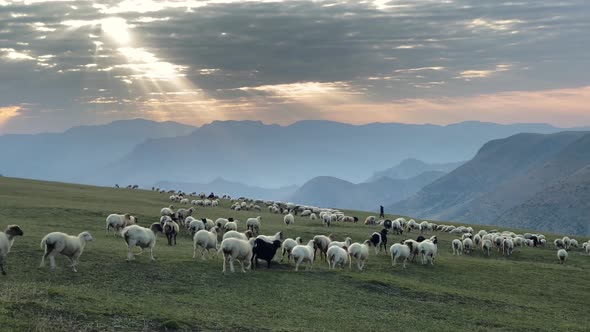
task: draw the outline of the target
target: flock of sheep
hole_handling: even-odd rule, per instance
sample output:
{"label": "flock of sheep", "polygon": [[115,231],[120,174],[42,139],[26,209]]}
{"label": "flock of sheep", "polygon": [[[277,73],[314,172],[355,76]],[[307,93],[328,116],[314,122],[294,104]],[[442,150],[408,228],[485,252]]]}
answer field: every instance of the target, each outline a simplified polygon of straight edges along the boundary
{"label": "flock of sheep", "polygon": [[[201,199],[191,201],[182,194],[171,195],[169,200],[193,207],[174,210],[173,205],[160,209],[160,220],[147,227],[138,226],[138,218],[129,214],[110,214],[106,219],[106,234],[112,230],[114,236],[120,235],[127,243],[127,260],[133,260],[147,248],[153,261],[157,234],[165,235],[169,245],[174,245],[182,229],[193,238],[193,259],[199,250],[201,259],[205,260],[207,256],[223,254],[223,274],[228,263],[233,273],[235,261],[240,263],[242,272],[257,266],[259,261],[266,261],[269,269],[278,251],[282,261],[286,254],[289,261],[295,265],[296,272],[303,263],[308,270],[313,267],[318,251],[321,258],[326,261],[330,269],[343,268],[347,265],[351,268],[354,260],[359,271],[363,271],[372,247],[377,255],[383,250],[390,255],[393,267],[402,259],[404,269],[408,260],[414,261],[417,256],[421,257],[422,264],[433,264],[438,252],[438,236],[429,234],[435,231],[461,235],[450,243],[453,255],[469,254],[479,248],[489,257],[491,250],[495,249],[507,256],[511,256],[515,247],[526,246],[534,247],[547,245],[543,234],[517,234],[513,232],[492,230],[481,230],[477,232],[471,227],[435,224],[427,221],[419,222],[403,218],[379,220],[374,216],[366,217],[364,224],[382,227],[379,232],[374,232],[361,242],[355,242],[349,237],[341,241],[336,241],[333,235],[316,235],[305,244],[301,237],[284,239],[282,230],[270,236],[260,234],[263,219],[259,216],[245,220],[245,230],[240,232],[238,225],[242,223],[232,218],[219,218],[215,221],[205,218],[196,219],[192,215],[197,206],[219,206],[219,197],[205,198],[201,192]],[[348,216],[337,210],[270,201],[252,200],[244,198],[234,199],[223,197],[231,200],[231,210],[261,210],[260,205],[265,204],[270,212],[284,215],[283,221],[287,228],[295,223],[295,217],[321,221],[326,228],[337,222],[358,222],[358,217]],[[77,272],[78,261],[87,243],[94,240],[89,232],[85,231],[75,236],[59,232],[48,233],[41,241],[41,248],[45,250],[39,267],[45,267],[45,260],[49,258],[51,270],[55,268],[55,257],[60,254],[69,258],[73,271]],[[19,225],[10,225],[4,232],[0,232],[0,270],[4,275],[6,258],[16,237],[24,234]],[[568,255],[568,251],[578,247],[578,241],[567,237],[554,241],[559,262],[565,265]],[[406,239],[387,248],[389,234],[402,235],[413,231],[419,234],[416,239]],[[581,246],[590,255],[590,240]],[[140,247],[141,253],[133,254],[133,247]]]}

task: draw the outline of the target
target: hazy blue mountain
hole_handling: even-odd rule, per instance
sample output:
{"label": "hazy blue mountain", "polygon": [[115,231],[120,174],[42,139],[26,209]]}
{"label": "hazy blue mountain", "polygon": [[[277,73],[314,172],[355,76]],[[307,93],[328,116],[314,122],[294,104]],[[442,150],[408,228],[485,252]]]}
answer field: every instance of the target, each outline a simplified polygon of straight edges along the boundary
{"label": "hazy blue mountain", "polygon": [[[196,128],[172,122],[156,122],[140,119],[118,121],[103,125],[74,127],[62,133],[53,133],[30,135],[8,135],[0,136],[0,173],[6,176],[75,182],[94,183],[89,179],[96,171],[119,160],[132,151],[136,145],[148,139],[179,136],[185,136]],[[97,184],[106,184],[111,185],[115,182],[106,180]]]}
{"label": "hazy blue mountain", "polygon": [[393,179],[407,179],[421,174],[426,172],[437,171],[447,173],[462,165],[465,162],[459,162],[443,163],[439,164],[435,163],[433,164],[424,162],[414,158],[409,158],[402,161],[396,166],[380,171],[375,172],[366,182],[371,182],[379,179],[382,177],[387,177]]}
{"label": "hazy blue mountain", "polygon": [[233,197],[238,197],[243,196],[256,199],[281,200],[286,200],[297,190],[297,186],[289,186],[278,188],[265,188],[247,185],[237,182],[228,181],[221,178],[218,178],[208,183],[182,183],[166,181],[159,181],[153,185],[163,189],[167,189],[181,190],[188,193],[193,192],[206,192],[208,195],[211,191],[218,195],[228,194]]}
{"label": "hazy blue mountain", "polygon": [[496,140],[486,143],[474,158],[450,173],[428,185],[408,199],[394,204],[388,207],[397,213],[442,220],[454,220],[475,223],[514,226],[576,234],[587,234],[590,211],[590,178],[590,132],[561,132],[549,135],[537,134],[518,134],[505,139]]}
{"label": "hazy blue mountain", "polygon": [[505,125],[476,122],[466,122],[447,126],[388,123],[377,123],[365,125],[354,125],[325,121],[301,121],[288,126],[266,125],[257,121],[216,121],[197,129],[185,137],[153,139],[140,144],[130,153],[119,161],[95,174],[95,182],[113,182],[151,184],[161,179],[177,182],[189,182],[206,183],[218,177],[247,184],[265,187],[277,187],[294,184],[301,184],[314,177],[325,174],[353,182],[362,182],[377,170],[394,165],[408,158],[424,159],[434,163],[445,163],[471,159],[482,144],[492,139],[503,138],[523,131],[546,133],[557,132],[558,128],[542,124],[523,124]]}
{"label": "hazy blue mountain", "polygon": [[441,177],[446,173],[438,171],[429,171],[408,179],[392,179],[387,177],[383,177],[371,182],[356,184],[336,178],[327,176],[322,176],[314,178],[307,182],[302,186],[291,196],[289,200],[297,203],[302,204],[326,207],[372,211],[378,211],[379,205],[384,205],[401,200],[408,197],[419,190],[424,186]]}

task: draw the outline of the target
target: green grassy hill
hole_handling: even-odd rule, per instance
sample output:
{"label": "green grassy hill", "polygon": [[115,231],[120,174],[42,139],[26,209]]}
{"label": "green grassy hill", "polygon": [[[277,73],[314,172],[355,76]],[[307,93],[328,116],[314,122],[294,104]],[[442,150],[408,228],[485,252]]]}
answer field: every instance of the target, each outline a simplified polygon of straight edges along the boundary
{"label": "green grassy hill", "polygon": [[[571,251],[566,266],[558,265],[554,248],[518,248],[512,257],[506,259],[495,251],[489,259],[479,251],[470,256],[453,257],[450,252],[450,241],[456,236],[439,233],[439,254],[433,267],[412,262],[404,272],[400,265],[392,268],[389,256],[371,254],[366,271],[329,271],[325,262],[317,261],[312,272],[296,272],[286,263],[249,272],[221,275],[222,258],[205,261],[192,259],[192,239],[183,232],[176,247],[167,247],[165,238],[160,236],[155,251],[157,262],[151,262],[148,255],[138,256],[135,262],[126,262],[126,245],[122,238],[105,235],[105,219],[108,214],[129,212],[139,217],[140,224],[145,226],[158,220],[160,208],[169,205],[168,196],[148,191],[137,191],[5,178],[0,178],[0,228],[10,224],[19,224],[26,234],[16,240],[8,259],[6,276],[0,276],[0,330],[62,331],[217,330],[254,331],[272,330],[295,331],[449,331],[464,330],[589,331],[590,258],[579,249]],[[66,257],[57,257],[58,268],[54,271],[38,268],[43,251],[38,244],[47,232],[56,231],[77,234],[84,230],[92,232],[95,241],[89,244],[81,258],[77,274],[70,271]],[[282,229],[287,237],[302,236],[306,241],[314,235],[332,233],[340,239],[350,235],[355,241],[363,240],[378,227],[341,223],[327,230],[318,223],[297,217],[295,226],[286,229],[280,216],[262,211],[262,234],[272,234]],[[233,217],[243,221],[260,213],[230,211],[226,200],[218,208],[199,208],[194,215],[210,218]],[[401,240],[400,236],[389,236],[389,244]],[[368,213],[353,212],[363,220]]]}

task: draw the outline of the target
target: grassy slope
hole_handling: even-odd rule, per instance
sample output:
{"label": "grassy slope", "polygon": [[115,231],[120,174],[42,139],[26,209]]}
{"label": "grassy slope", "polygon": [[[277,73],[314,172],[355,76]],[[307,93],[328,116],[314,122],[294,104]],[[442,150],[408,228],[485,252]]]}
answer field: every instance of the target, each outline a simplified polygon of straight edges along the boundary
{"label": "grassy slope", "polygon": [[[453,257],[449,251],[452,235],[440,234],[439,256],[435,266],[409,265],[407,271],[391,267],[389,257],[371,255],[366,271],[327,271],[325,262],[317,262],[312,272],[295,272],[286,264],[244,274],[222,275],[220,258],[208,261],[192,260],[192,243],[188,235],[182,234],[176,247],[165,246],[165,239],[160,238],[156,250],[157,262],[150,262],[146,255],[131,263],[125,261],[126,246],[121,238],[107,237],[104,232],[104,219],[111,212],[133,212],[143,225],[156,221],[161,207],[168,205],[167,196],[151,192],[0,178],[0,228],[16,222],[24,229],[25,236],[17,239],[8,258],[7,276],[0,276],[0,324],[3,330],[161,330],[170,329],[211,330],[283,330],[296,331],[365,330],[369,331],[404,330],[554,330],[584,331],[589,327],[590,259],[579,250],[571,252],[567,266],[558,266],[554,249],[521,248],[508,260],[495,252],[491,258],[484,258],[479,251],[470,256]],[[75,234],[83,230],[90,230],[95,238],[82,256],[77,275],[66,267],[67,259],[58,257],[58,270],[53,271],[37,269],[42,253],[38,243],[44,234],[57,230]],[[303,236],[305,240],[316,234],[324,234],[328,231],[317,223],[297,218],[295,226],[285,230],[287,237]],[[351,236],[356,242],[361,240],[376,229],[359,224],[338,224],[329,230],[340,237]],[[258,213],[229,211],[227,201],[218,208],[201,208],[196,215],[211,218],[232,216],[242,221]],[[284,228],[281,217],[263,212],[263,233],[270,234]],[[390,244],[401,239],[390,237]],[[355,213],[363,219],[367,213]]]}

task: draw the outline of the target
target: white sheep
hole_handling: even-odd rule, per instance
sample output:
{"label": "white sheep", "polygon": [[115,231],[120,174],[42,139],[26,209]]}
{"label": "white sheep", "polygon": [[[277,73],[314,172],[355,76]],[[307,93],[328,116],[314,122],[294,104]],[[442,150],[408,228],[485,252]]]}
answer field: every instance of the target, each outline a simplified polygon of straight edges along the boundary
{"label": "white sheep", "polygon": [[557,251],[557,255],[560,264],[565,264],[568,257],[568,252],[564,249],[560,249]]}
{"label": "white sheep", "polygon": [[233,221],[228,221],[223,227],[224,231],[237,231],[238,229],[238,224],[237,226],[238,220],[231,220]]}
{"label": "white sheep", "polygon": [[479,247],[481,244],[482,239],[480,235],[478,234],[476,234],[473,238],[473,242],[475,247]]}
{"label": "white sheep", "polygon": [[452,245],[453,255],[461,255],[463,250],[463,245],[462,241],[458,239],[454,239],[452,242]]}
{"label": "white sheep", "polygon": [[288,238],[284,240],[281,246],[282,255],[281,262],[284,258],[285,253],[287,253],[289,257],[287,257],[290,262],[291,258],[291,252],[294,247],[303,243],[301,237],[297,237],[294,239]]}
{"label": "white sheep", "polygon": [[566,236],[562,238],[563,243],[564,245],[564,249],[568,250],[570,247],[571,243],[571,239],[568,237]]}
{"label": "white sheep", "polygon": [[369,256],[369,248],[372,244],[371,240],[366,240],[363,244],[358,243],[354,243],[348,248],[348,252],[350,256],[349,264],[349,268],[351,268],[352,262],[352,258],[356,259],[357,266],[360,272],[364,267]]}
{"label": "white sheep", "polygon": [[436,236],[433,236],[429,239],[427,239],[421,242],[418,247],[419,247],[419,251],[422,256],[422,264],[426,264],[428,261],[432,266],[433,264],[434,258],[436,257],[437,253],[437,243],[438,241]]}
{"label": "white sheep", "polygon": [[419,254],[419,245],[420,243],[414,240],[410,239],[403,241],[403,244],[407,245],[410,249],[410,253],[412,257],[412,261],[414,261],[416,256]]}
{"label": "white sheep", "polygon": [[138,220],[135,216],[133,216],[128,213],[124,214],[110,214],[106,219],[106,234],[108,234],[110,228],[114,229],[113,230],[113,236],[120,232],[120,230],[130,225],[137,224]]}
{"label": "white sheep", "polygon": [[307,261],[307,269],[312,269],[313,267],[314,258],[315,244],[314,240],[310,240],[307,245],[296,245],[291,251],[291,255],[295,263],[295,271],[297,271],[300,264]]}
{"label": "white sheep", "polygon": [[233,231],[234,230],[224,233],[222,239],[231,238],[236,238],[244,240],[246,240],[246,241],[253,237],[253,232],[250,230],[246,230],[245,232],[241,232]]}
{"label": "white sheep", "polygon": [[46,235],[42,240],[40,244],[41,248],[45,250],[45,251],[40,264],[40,268],[45,267],[45,259],[48,257],[50,261],[50,267],[52,270],[56,268],[55,257],[57,254],[61,254],[69,258],[74,272],[77,272],[76,266],[78,265],[78,261],[87,243],[94,240],[89,232],[85,231],[75,236],[71,236],[61,232],[53,232]]}
{"label": "white sheep", "polygon": [[257,216],[256,218],[249,218],[246,223],[247,229],[251,230],[254,234],[258,235],[260,230],[261,222],[261,216]]}
{"label": "white sheep", "polygon": [[189,232],[192,236],[198,231],[206,229],[205,224],[202,220],[198,220],[191,217],[189,217],[184,221],[187,222],[187,228]]}
{"label": "white sheep", "polygon": [[4,232],[0,232],[0,269],[2,274],[6,276],[5,267],[6,259],[9,252],[15,240],[16,236],[23,236],[24,234],[21,228],[17,225],[9,225]]}
{"label": "white sheep", "polygon": [[482,251],[483,251],[488,255],[486,256],[490,256],[490,251],[492,248],[492,241],[488,239],[483,239],[481,243]]}
{"label": "white sheep", "polygon": [[180,204],[188,205],[189,204],[189,200],[188,198],[184,198],[180,200]]}
{"label": "white sheep", "polygon": [[341,248],[345,246],[345,247],[349,247],[352,243],[352,239],[349,237],[348,237],[344,239],[346,240],[344,241],[332,241],[329,243],[329,247],[336,246],[340,247]]}
{"label": "white sheep", "polygon": [[334,269],[338,264],[341,268],[345,268],[344,267],[348,261],[349,258],[347,250],[337,246],[331,246],[327,251],[327,259],[329,268]]}
{"label": "white sheep", "polygon": [[136,225],[128,226],[121,231],[121,235],[125,240],[128,246],[128,251],[127,260],[130,261],[135,259],[132,250],[135,246],[140,246],[141,252],[136,255],[142,254],[145,248],[149,248],[150,252],[151,260],[155,260],[153,253],[156,241],[156,233],[158,232],[162,233],[163,231],[162,225],[159,223],[154,223],[148,228],[143,227]]}
{"label": "white sheep", "polygon": [[219,248],[218,253],[223,253],[224,257],[223,267],[222,271],[225,275],[226,271],[226,263],[229,261],[231,273],[235,272],[234,267],[234,261],[237,260],[240,262],[242,271],[244,273],[247,271],[244,268],[244,262],[247,262],[247,267],[248,271],[251,267],[252,254],[253,255],[251,242],[245,240],[234,238],[227,238],[222,241]]}
{"label": "white sheep", "polygon": [[311,213],[309,216],[310,220],[317,220],[318,218],[316,214],[315,213]]}
{"label": "white sheep", "polygon": [[376,222],[377,218],[374,216],[368,216],[365,220],[364,224],[367,225],[374,225]]}
{"label": "white sheep", "polygon": [[[333,236],[332,235],[328,236],[322,235],[315,235],[312,240],[315,244],[315,248],[320,250],[320,257],[324,258],[325,261],[326,257],[326,253],[333,238]],[[314,248],[314,256],[315,258],[315,253],[316,251]]]}
{"label": "white sheep", "polygon": [[508,256],[512,255],[514,247],[514,244],[511,238],[507,238],[503,241],[502,248],[503,254]]}
{"label": "white sheep", "polygon": [[469,254],[471,253],[474,247],[474,244],[472,239],[470,238],[465,238],[462,243],[464,253]]}
{"label": "white sheep", "polygon": [[290,213],[288,213],[288,214],[284,216],[283,220],[285,224],[287,227],[291,225],[293,225],[295,220],[293,215]]}
{"label": "white sheep", "polygon": [[409,247],[405,244],[395,243],[390,248],[390,253],[392,261],[392,266],[395,266],[399,257],[403,258],[403,268],[405,269],[406,267],[406,263],[411,253],[411,251]]}
{"label": "white sheep", "polygon": [[170,216],[174,215],[173,206],[173,205],[168,206],[170,207],[166,207],[162,208],[160,212],[161,216]]}
{"label": "white sheep", "polygon": [[196,233],[193,237],[193,260],[196,256],[197,247],[201,247],[201,254],[202,260],[205,260],[205,252],[211,249],[217,249],[217,227],[213,227],[210,231],[205,230],[201,230]]}
{"label": "white sheep", "polygon": [[257,239],[262,239],[270,243],[271,243],[276,240],[281,240],[283,239],[283,235],[282,231],[280,231],[276,233],[272,236],[263,235],[259,235],[258,234]]}

